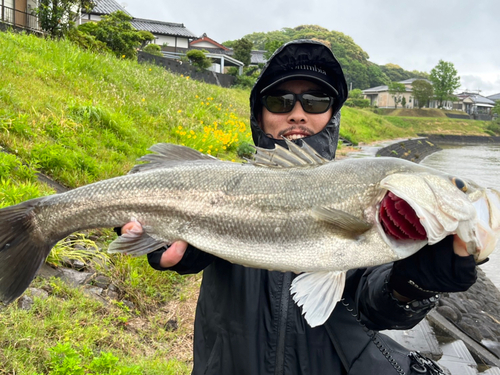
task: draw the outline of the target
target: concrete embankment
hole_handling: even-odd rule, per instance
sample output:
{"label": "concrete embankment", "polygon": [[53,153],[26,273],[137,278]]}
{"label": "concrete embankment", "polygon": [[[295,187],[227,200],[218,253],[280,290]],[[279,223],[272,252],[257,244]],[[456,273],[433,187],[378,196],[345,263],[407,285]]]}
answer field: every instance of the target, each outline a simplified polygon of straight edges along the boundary
{"label": "concrete embankment", "polygon": [[[438,306],[427,319],[433,327],[437,335],[441,335],[452,340],[462,340],[478,364],[500,367],[500,292],[478,266],[478,280],[468,291],[459,293],[447,293],[443,294]],[[434,152],[441,150],[440,145],[462,145],[477,144],[500,143],[500,137],[448,135],[422,135],[421,138],[396,142],[378,150],[376,156],[398,157],[418,163],[426,157]]]}

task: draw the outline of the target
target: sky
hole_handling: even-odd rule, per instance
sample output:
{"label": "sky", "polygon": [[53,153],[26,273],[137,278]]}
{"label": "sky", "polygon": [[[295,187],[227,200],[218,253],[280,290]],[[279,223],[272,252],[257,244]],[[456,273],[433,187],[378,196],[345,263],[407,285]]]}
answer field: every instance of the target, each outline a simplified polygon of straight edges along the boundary
{"label": "sky", "polygon": [[461,86],[457,91],[479,92],[484,96],[500,93],[500,51],[498,39],[500,35],[500,0],[424,0],[412,1],[390,0],[290,0],[285,1],[259,0],[236,1],[232,0],[212,0],[208,1],[194,0],[171,1],[151,0],[116,0],[134,17],[170,22],[181,23],[195,35],[200,36],[204,33],[219,43],[229,40],[235,40],[254,32],[265,32],[311,24],[318,25],[327,29],[341,32],[351,37],[369,56],[370,61],[380,65],[389,63],[396,64],[409,71],[415,70],[429,72],[442,60],[453,63],[461,79]]}

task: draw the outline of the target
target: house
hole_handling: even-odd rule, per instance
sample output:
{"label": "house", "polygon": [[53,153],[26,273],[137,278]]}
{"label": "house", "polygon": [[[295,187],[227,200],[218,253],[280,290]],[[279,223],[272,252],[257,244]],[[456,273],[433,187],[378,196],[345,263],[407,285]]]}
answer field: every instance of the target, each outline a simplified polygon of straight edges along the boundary
{"label": "house", "polygon": [[219,43],[209,37],[205,32],[202,36],[193,40],[189,44],[190,49],[204,49],[212,53],[222,53],[230,51],[230,49]]}
{"label": "house", "polygon": [[34,31],[42,31],[38,21],[38,17],[35,15],[34,10],[38,5],[36,0],[0,0],[0,23],[2,23],[13,26]]}
{"label": "house", "polygon": [[97,22],[101,20],[102,16],[108,15],[112,13],[117,11],[121,11],[130,16],[132,15],[123,7],[114,0],[95,0],[96,6],[90,11],[88,13],[82,12],[80,20],[81,23],[92,21]]}
{"label": "house", "polygon": [[475,93],[464,92],[456,95],[458,99],[458,104],[462,104],[462,108],[456,108],[465,112],[475,119],[486,120],[492,120],[492,114],[491,110],[495,105],[495,101],[488,98]]}
{"label": "house", "polygon": [[102,16],[110,14],[116,11],[121,11],[127,14],[133,18],[131,22],[132,26],[138,30],[150,31],[155,37],[154,43],[164,47],[165,50],[172,52],[178,52],[178,48],[189,48],[189,42],[197,37],[183,25],[185,24],[137,18],[133,17],[127,10],[114,0],[96,0],[96,6],[88,13],[82,13],[81,22],[93,21],[97,22],[101,20]]}
{"label": "house", "polygon": [[154,43],[163,47],[162,50],[173,52],[178,52],[180,49],[189,48],[189,42],[197,37],[183,25],[185,24],[177,23],[167,22],[136,18],[133,18],[131,22],[132,26],[138,30],[150,31],[155,37]]}
{"label": "house", "polygon": [[[376,106],[379,108],[396,108],[395,100],[393,94],[389,93],[389,85],[382,85],[376,87],[370,88],[362,91],[365,99],[370,99],[370,106]],[[406,104],[405,108],[412,108],[417,107],[413,96],[412,95],[412,83],[418,79],[414,78],[398,82],[404,84],[406,92],[400,94],[401,100],[404,96]]]}
{"label": "house", "polygon": [[487,97],[489,99],[495,101],[495,102],[500,101],[500,93],[496,93],[498,94],[491,95]]}
{"label": "house", "polygon": [[[389,93],[389,88],[387,85],[383,85],[363,90],[362,92],[365,99],[370,99],[370,106],[376,106],[380,108],[395,108],[395,104],[394,95]],[[404,84],[406,91],[398,96],[401,98],[405,97],[405,108],[418,108],[418,102],[414,97],[412,93],[413,88],[412,86],[414,81],[419,80],[423,80],[420,78],[412,78],[398,82]],[[449,110],[454,109],[454,103],[451,101],[442,102],[442,107]],[[437,100],[432,100],[424,107],[433,108],[438,108],[439,104]],[[424,80],[432,84],[430,80],[423,79]]]}
{"label": "house", "polygon": [[240,61],[232,57],[233,53],[233,50],[215,41],[204,33],[202,36],[191,41],[189,45],[190,49],[200,49],[205,50],[208,52],[206,56],[212,59],[213,63],[210,70],[220,73],[226,73],[227,69],[225,68],[232,66],[237,67],[240,75],[241,75],[244,64]]}

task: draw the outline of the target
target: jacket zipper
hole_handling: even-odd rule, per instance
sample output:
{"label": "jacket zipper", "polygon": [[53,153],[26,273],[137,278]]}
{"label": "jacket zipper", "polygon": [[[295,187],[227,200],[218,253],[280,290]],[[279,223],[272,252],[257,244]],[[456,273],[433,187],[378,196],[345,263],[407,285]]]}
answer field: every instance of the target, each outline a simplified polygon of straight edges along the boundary
{"label": "jacket zipper", "polygon": [[276,354],[276,358],[275,375],[280,375],[284,374],[284,364],[285,356],[284,358],[285,346],[286,330],[288,314],[288,309],[290,296],[290,292],[291,280],[292,276],[291,272],[288,272],[283,275],[281,296],[280,301],[280,309],[278,331],[278,341]]}

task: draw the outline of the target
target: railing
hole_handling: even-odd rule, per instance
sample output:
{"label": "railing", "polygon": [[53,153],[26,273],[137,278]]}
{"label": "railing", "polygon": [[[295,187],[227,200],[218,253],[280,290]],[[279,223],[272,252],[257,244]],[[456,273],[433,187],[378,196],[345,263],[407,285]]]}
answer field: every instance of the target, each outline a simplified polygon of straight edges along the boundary
{"label": "railing", "polygon": [[0,22],[13,25],[21,28],[33,30],[37,31],[41,31],[41,28],[39,24],[38,19],[36,15],[0,5]]}

